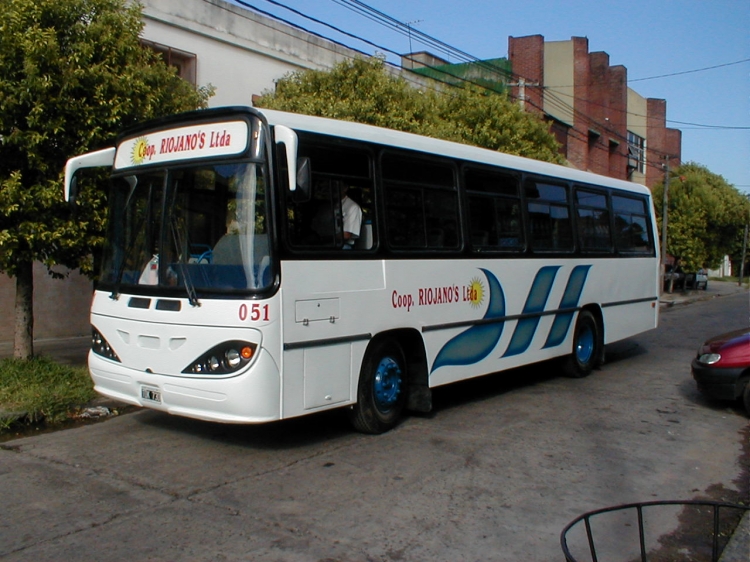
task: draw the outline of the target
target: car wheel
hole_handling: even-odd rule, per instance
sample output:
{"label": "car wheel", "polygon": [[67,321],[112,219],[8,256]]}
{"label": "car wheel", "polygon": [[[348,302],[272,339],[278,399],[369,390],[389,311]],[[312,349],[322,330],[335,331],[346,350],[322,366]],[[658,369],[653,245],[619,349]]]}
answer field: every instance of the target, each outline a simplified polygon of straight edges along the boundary
{"label": "car wheel", "polygon": [[602,355],[602,340],[600,330],[597,321],[590,312],[584,310],[579,313],[575,328],[572,353],[567,357],[564,369],[566,374],[571,377],[578,378],[588,376],[599,362]]}
{"label": "car wheel", "polygon": [[356,403],[349,412],[349,418],[355,429],[364,433],[378,434],[388,431],[397,425],[405,406],[407,391],[407,374],[405,358],[400,345],[392,339],[376,341],[367,352],[361,369]]}
{"label": "car wheel", "polygon": [[748,380],[745,385],[743,396],[743,401],[744,407],[748,415],[750,415],[750,380]]}

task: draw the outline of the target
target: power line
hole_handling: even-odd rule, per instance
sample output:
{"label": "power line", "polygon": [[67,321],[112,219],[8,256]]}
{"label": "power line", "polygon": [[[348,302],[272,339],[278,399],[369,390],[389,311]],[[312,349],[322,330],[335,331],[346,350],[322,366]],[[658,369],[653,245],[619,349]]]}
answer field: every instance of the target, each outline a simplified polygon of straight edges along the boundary
{"label": "power line", "polygon": [[[411,60],[409,56],[404,56],[389,48],[385,47],[299,11],[275,0],[265,0],[273,5],[287,10],[303,18],[331,29],[346,36],[365,43],[381,51]],[[611,129],[597,120],[564,102],[558,98],[554,102],[558,107],[581,117],[587,121],[596,124],[614,138],[618,138],[627,145],[627,138],[618,132]],[[352,2],[357,4],[356,10],[369,19],[374,19],[365,14],[360,7],[369,8],[378,16],[385,18],[386,26],[400,26],[399,30],[401,34],[407,25],[392,18],[383,13],[373,9],[358,0],[332,0],[343,6],[342,2]],[[449,72],[444,68],[440,68],[424,64],[425,67],[465,83],[471,84],[487,91],[495,92],[490,88]],[[234,0],[239,4],[305,31],[314,35],[321,36],[258,8],[242,0]],[[568,129],[580,140],[588,140],[588,133],[579,131],[573,126]],[[456,84],[439,79],[432,79],[455,88]],[[659,165],[644,161],[645,166],[661,169]],[[527,100],[544,115],[545,110],[534,103]],[[477,63],[484,63],[473,57],[456,49],[456,51],[472,58]],[[658,151],[651,149],[651,154],[664,155]],[[495,71],[501,70],[495,67],[491,67]],[[521,77],[510,72],[510,76],[516,76]],[[449,48],[448,44],[442,43]],[[326,39],[336,42],[328,38],[324,37]]]}
{"label": "power line", "polygon": [[[309,20],[315,23],[329,28],[344,35],[367,44],[382,52],[389,53],[396,56],[402,57],[402,55],[391,49],[368,40],[360,36],[353,34],[335,26],[297,10],[275,0],[264,0],[267,2],[278,7],[285,9],[301,17]],[[493,91],[483,85],[451,72],[447,69],[420,63],[425,67],[444,75],[489,91]],[[271,15],[242,0],[234,0],[239,4],[245,7],[250,8],[264,14]],[[447,81],[429,77],[431,79],[450,86],[456,86]],[[407,60],[415,61],[411,57],[405,56]],[[281,21],[285,21],[275,16],[271,16]],[[296,25],[294,26],[300,29],[304,29]],[[495,67],[490,67],[496,70],[499,70]]]}
{"label": "power line", "polygon": [[[626,115],[649,119],[648,115],[645,115],[624,110],[612,108],[610,106],[599,103],[587,98],[581,98],[565,92],[558,90],[559,86],[543,86],[546,92],[550,93],[554,92],[554,95],[568,97],[576,101],[584,102],[588,104],[607,109],[610,111],[622,113]],[[744,126],[711,125],[680,121],[669,119],[665,119],[667,122],[672,123],[691,126],[699,129],[712,130],[750,130],[750,127]],[[565,105],[572,108],[572,106],[566,103]]]}
{"label": "power line", "polygon": [[474,63],[486,70],[501,74],[508,78],[517,78],[513,73],[488,64],[477,57],[455,47],[421,31],[412,27],[408,24],[400,21],[377,9],[359,0],[331,0],[336,3],[348,7],[354,11],[361,13],[370,19],[377,21],[383,25],[406,36],[418,38],[422,43],[435,49],[448,56],[452,56],[462,61]]}
{"label": "power line", "polygon": [[[479,59],[465,52],[455,48],[418,30],[414,30],[406,24],[370,6],[359,0],[332,0],[332,1],[383,25],[404,35],[413,33],[426,39],[430,45],[434,45],[442,52],[452,53],[462,58],[467,62],[482,63]],[[750,58],[737,61],[697,69],[637,79],[628,81],[628,83],[698,72],[749,62]],[[726,130],[750,130],[750,127],[742,127],[699,124],[668,119],[667,122],[683,125],[695,126],[700,128]],[[638,117],[649,118],[646,116],[637,114],[624,110],[627,115]],[[506,74],[509,78],[523,78],[511,72]],[[603,107],[608,107],[589,100],[584,101]],[[501,69],[491,68],[495,73]],[[589,116],[582,114],[591,120],[596,121]],[[488,65],[482,65],[484,69]]]}
{"label": "power line", "polygon": [[746,58],[738,61],[727,63],[696,69],[672,73],[636,79],[629,79],[628,82],[634,82],[650,80],[663,78],[693,73],[701,72],[714,69],[750,62],[750,58]]}
{"label": "power line", "polygon": [[[370,45],[384,52],[388,52],[397,56],[402,56],[393,50],[346,31],[308,15],[275,0],[264,0],[274,5],[287,10],[299,16],[329,28],[335,31]],[[425,65],[426,67],[466,83],[472,84],[482,89],[492,91],[490,88],[473,82],[461,76],[455,75],[441,68]],[[597,120],[570,106],[561,100],[556,100],[557,105],[575,113],[585,121],[599,124]],[[605,129],[611,137],[620,139],[627,146],[627,137],[599,123],[600,128]],[[587,132],[581,132],[573,126],[569,130],[580,140],[587,140]],[[400,24],[402,27],[406,25],[384,14],[382,15],[392,24]],[[258,9],[241,0],[235,0],[239,3],[256,10]],[[545,109],[538,107],[535,103],[530,104],[535,107],[543,114]],[[455,87],[455,84],[443,81],[438,79],[439,82]],[[333,0],[338,3],[357,0]],[[661,155],[659,151],[651,150],[653,154]],[[644,162],[648,166],[658,167],[648,162]],[[365,6],[362,2],[355,3]],[[376,10],[375,13],[382,14]]]}
{"label": "power line", "polygon": [[[323,36],[295,23],[280,17],[277,15],[259,8],[243,0],[233,0],[236,4],[289,26],[302,31],[310,35],[322,38],[332,43],[353,51],[367,58],[371,57],[370,54],[340,42],[328,37]],[[406,81],[437,92],[437,88],[431,86],[427,84],[413,80],[408,74],[402,76]],[[318,47],[328,50],[336,54],[346,58],[353,59],[357,57],[348,54],[339,52],[319,43],[314,43]],[[300,39],[312,46],[313,42],[307,39]],[[432,78],[435,82],[449,84],[436,78]],[[377,49],[384,50],[375,44],[369,43]],[[317,21],[304,15],[300,13],[300,16]],[[386,62],[390,67],[399,68],[391,64]],[[282,33],[289,34],[279,30],[275,30]],[[262,22],[257,22],[263,25]]]}

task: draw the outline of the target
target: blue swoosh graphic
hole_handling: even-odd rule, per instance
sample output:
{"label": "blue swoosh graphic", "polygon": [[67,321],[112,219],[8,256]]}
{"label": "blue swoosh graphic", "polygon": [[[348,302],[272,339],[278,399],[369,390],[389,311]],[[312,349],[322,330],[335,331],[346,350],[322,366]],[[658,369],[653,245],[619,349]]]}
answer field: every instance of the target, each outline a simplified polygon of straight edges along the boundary
{"label": "blue swoosh graphic", "polygon": [[[591,265],[585,265],[581,266],[576,266],[571,273],[564,293],[560,303],[560,308],[575,308],[578,306],[585,282]],[[550,348],[560,345],[564,340],[568,332],[574,313],[572,312],[561,313],[556,315],[546,342],[543,348]]]}
{"label": "blue swoosh graphic", "polygon": [[[545,266],[538,271],[533,283],[523,310],[523,314],[534,313],[540,313],[544,311],[556,275],[561,266]],[[503,357],[517,355],[526,351],[530,344],[536,331],[540,318],[540,316],[518,320],[517,324],[509,345]]]}
{"label": "blue swoosh graphic", "polygon": [[[468,365],[476,363],[487,357],[496,346],[502,334],[504,322],[473,326],[447,342],[439,352],[431,368],[431,373],[443,366],[454,365]],[[502,318],[505,314],[505,296],[499,281],[489,270],[480,269],[486,276],[489,288],[489,303],[483,319]]]}

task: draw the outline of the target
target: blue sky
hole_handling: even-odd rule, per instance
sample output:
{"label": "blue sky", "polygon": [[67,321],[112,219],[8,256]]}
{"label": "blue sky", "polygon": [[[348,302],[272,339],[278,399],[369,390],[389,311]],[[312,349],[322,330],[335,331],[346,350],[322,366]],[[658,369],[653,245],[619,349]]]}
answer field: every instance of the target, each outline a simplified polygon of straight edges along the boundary
{"label": "blue sky", "polygon": [[[590,52],[603,51],[609,53],[611,65],[624,65],[628,70],[629,85],[642,96],[667,99],[667,126],[683,130],[682,161],[695,161],[721,175],[740,190],[750,193],[750,59],[750,16],[750,1],[744,0],[550,0],[528,0],[509,2],[494,0],[473,0],[466,2],[451,0],[362,0],[364,4],[474,57],[485,59],[507,56],[508,37],[541,34],[549,41],[566,40],[574,36],[588,37]],[[245,0],[249,4],[317,33],[369,54],[377,52],[374,47],[294,14],[282,6],[286,6],[398,53],[409,52],[409,37],[372,20],[351,8],[352,0]],[[462,62],[421,43],[412,35],[411,50],[429,50],[453,62]]]}

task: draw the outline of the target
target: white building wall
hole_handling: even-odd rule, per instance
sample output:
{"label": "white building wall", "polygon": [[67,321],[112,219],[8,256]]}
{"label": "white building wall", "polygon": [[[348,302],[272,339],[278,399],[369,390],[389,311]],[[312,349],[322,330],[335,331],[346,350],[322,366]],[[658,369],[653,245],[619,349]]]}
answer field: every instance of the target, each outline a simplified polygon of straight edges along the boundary
{"label": "white building wall", "polygon": [[217,94],[209,101],[211,106],[236,105],[251,105],[252,96],[274,88],[274,81],[294,70],[329,68],[337,63],[364,54],[221,0],[144,0],[144,26],[142,37],[147,40],[197,55],[196,85],[214,85]]}
{"label": "white building wall", "polygon": [[560,99],[567,100],[575,100],[575,62],[574,43],[571,39],[566,41],[556,41],[544,42],[544,112],[565,123],[573,128],[575,120],[575,114],[573,102],[569,103],[560,103]]}
{"label": "white building wall", "polygon": [[[277,80],[289,72],[306,69],[329,69],[339,62],[369,55],[221,0],[142,0],[145,26],[142,36],[145,40],[197,55],[196,84],[200,86],[211,84],[216,88],[215,96],[208,101],[211,107],[231,105],[252,105],[252,96],[274,88]],[[399,74],[416,87],[436,87],[436,82],[408,71],[391,67],[391,72]]]}

